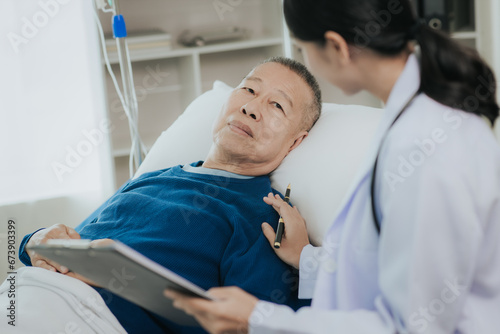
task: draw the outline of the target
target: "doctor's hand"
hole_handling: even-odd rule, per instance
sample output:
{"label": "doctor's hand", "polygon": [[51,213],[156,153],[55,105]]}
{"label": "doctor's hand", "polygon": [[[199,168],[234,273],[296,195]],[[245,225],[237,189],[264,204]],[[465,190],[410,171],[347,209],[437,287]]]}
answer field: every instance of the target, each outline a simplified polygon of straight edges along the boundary
{"label": "doctor's hand", "polygon": [[68,268],[60,265],[50,260],[43,257],[34,251],[30,250],[29,251],[29,247],[37,245],[44,244],[50,239],[80,239],[80,236],[74,229],[62,224],[56,224],[50,227],[39,231],[32,235],[26,246],[27,246],[27,253],[31,260],[32,265],[36,267],[40,267],[54,272],[58,271],[64,274],[68,273]]}
{"label": "doctor's hand", "polygon": [[234,334],[248,333],[248,320],[259,299],[249,294],[237,287],[219,287],[208,290],[208,293],[217,300],[211,301],[200,298],[191,297],[172,290],[165,290],[165,296],[174,300],[174,307],[184,310],[188,314],[193,315],[200,324],[203,327],[209,332],[213,334],[227,334],[236,333]]}
{"label": "doctor's hand", "polygon": [[269,193],[267,197],[264,197],[264,202],[270,205],[280,214],[284,221],[284,232],[282,238],[281,245],[279,249],[274,248],[275,230],[267,223],[262,223],[262,229],[264,234],[280,259],[286,263],[298,269],[299,269],[300,254],[305,246],[310,244],[305,221],[295,206],[292,207],[287,203],[277,194]]}

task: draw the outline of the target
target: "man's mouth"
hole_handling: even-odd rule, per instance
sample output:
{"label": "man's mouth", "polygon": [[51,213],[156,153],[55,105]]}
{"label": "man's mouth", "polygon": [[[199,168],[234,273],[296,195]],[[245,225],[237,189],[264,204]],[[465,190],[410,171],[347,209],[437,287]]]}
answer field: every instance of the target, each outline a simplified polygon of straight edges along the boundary
{"label": "man's mouth", "polygon": [[233,131],[238,132],[242,134],[245,134],[253,138],[253,134],[252,130],[248,126],[243,123],[239,121],[232,121],[228,124]]}

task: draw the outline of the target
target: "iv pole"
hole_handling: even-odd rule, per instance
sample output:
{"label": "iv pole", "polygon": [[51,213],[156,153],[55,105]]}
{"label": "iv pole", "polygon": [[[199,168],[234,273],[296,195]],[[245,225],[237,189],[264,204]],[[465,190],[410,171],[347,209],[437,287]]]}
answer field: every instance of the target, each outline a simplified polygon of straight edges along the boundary
{"label": "iv pole", "polygon": [[[132,145],[131,150],[130,171],[132,175],[132,170],[137,170],[143,159],[146,153],[143,148],[138,129],[138,106],[134,84],[133,80],[133,76],[126,38],[127,34],[124,18],[120,13],[119,0],[113,0],[111,3],[114,14],[113,19],[113,35],[116,40],[120,68],[122,80],[123,94],[126,105],[124,107],[128,117],[129,117],[129,125]],[[132,161],[133,160],[134,166],[132,166]]]}

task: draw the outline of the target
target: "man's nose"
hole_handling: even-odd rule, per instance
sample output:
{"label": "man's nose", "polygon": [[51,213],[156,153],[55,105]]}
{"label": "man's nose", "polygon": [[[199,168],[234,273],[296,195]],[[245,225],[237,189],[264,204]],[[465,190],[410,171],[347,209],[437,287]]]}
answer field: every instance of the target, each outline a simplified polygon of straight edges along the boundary
{"label": "man's nose", "polygon": [[243,114],[248,116],[257,121],[259,121],[261,117],[257,103],[254,103],[250,102],[243,106],[242,105],[241,111]]}

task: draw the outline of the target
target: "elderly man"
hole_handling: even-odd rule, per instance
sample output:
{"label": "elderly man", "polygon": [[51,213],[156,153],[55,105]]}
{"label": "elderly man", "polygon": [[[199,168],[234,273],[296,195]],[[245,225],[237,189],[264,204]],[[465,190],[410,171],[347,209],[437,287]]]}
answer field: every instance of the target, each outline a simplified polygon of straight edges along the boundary
{"label": "elderly man", "polygon": [[[303,65],[292,60],[278,57],[269,59],[253,69],[233,91],[224,106],[214,126],[212,147],[205,161],[174,167],[145,174],[126,183],[104,204],[74,230],[60,224],[26,236],[21,244],[20,257],[24,263],[71,275],[67,269],[49,261],[31,251],[26,252],[25,247],[56,238],[83,238],[95,240],[107,238],[121,241],[153,260],[206,289],[216,286],[236,285],[261,299],[293,304],[296,297],[294,289],[295,282],[288,265],[280,261],[269,244],[271,238],[262,234],[261,225],[265,220],[275,227],[278,220],[277,212],[262,199],[276,190],[272,189],[268,175],[277,168],[285,156],[300,144],[320,115],[321,96],[317,82]],[[158,333],[163,332],[188,333],[201,332],[200,328],[183,328],[163,318],[148,312],[116,296],[107,300],[106,304],[126,330],[131,333]],[[275,291],[280,291],[278,301]]]}

